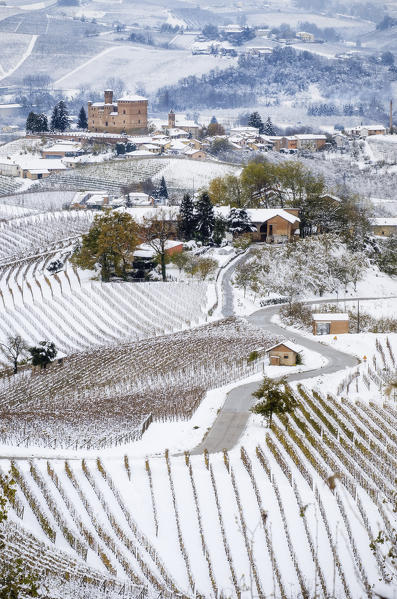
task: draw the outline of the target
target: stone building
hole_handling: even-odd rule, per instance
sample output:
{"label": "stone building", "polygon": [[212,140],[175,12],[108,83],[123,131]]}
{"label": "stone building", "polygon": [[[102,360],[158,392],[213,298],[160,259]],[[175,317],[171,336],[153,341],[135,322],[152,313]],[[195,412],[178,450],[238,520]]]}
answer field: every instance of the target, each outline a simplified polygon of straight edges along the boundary
{"label": "stone building", "polygon": [[123,133],[130,134],[139,133],[143,133],[147,131],[148,116],[148,100],[142,96],[134,95],[125,96],[114,102],[112,89],[104,91],[104,102],[88,102],[88,130],[94,132]]}

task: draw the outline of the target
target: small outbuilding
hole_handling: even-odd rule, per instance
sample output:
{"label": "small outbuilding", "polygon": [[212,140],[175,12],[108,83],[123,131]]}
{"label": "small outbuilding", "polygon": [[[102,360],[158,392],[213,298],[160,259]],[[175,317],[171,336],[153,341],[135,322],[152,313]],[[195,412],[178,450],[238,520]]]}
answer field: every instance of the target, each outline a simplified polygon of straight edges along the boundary
{"label": "small outbuilding", "polygon": [[269,356],[269,361],[271,366],[295,366],[297,363],[297,356],[301,354],[303,348],[290,341],[284,341],[267,349],[266,352]]}
{"label": "small outbuilding", "polygon": [[316,313],[312,315],[312,323],[313,335],[340,334],[344,334],[349,332],[349,317],[347,313]]}

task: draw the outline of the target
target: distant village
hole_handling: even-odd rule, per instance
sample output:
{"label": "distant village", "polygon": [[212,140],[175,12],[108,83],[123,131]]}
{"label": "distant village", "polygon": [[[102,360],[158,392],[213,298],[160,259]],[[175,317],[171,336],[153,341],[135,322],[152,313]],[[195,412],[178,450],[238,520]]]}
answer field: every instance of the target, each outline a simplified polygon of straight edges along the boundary
{"label": "distant village", "polygon": [[27,133],[28,138],[37,137],[45,142],[40,149],[40,154],[24,154],[0,157],[0,175],[35,180],[42,179],[85,163],[89,159],[94,144],[113,148],[115,155],[121,158],[145,158],[167,156],[180,157],[192,160],[220,160],[213,149],[218,146],[225,152],[238,152],[242,158],[259,153],[276,152],[293,155],[324,151],[330,148],[344,148],[352,140],[359,140],[374,136],[387,136],[386,126],[365,124],[330,133],[301,133],[293,135],[276,135],[269,119],[262,131],[260,126],[237,126],[226,129],[215,120],[206,127],[171,110],[166,120],[148,119],[148,99],[135,95],[125,96],[114,101],[112,90],[105,90],[103,102],[88,103],[86,130],[70,129],[63,131],[52,131]]}

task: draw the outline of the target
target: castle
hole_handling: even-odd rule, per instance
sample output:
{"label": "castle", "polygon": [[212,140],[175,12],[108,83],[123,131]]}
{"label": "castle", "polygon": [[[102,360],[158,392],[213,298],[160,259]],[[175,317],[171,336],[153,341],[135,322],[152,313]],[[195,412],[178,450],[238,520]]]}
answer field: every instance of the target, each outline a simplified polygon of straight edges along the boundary
{"label": "castle", "polygon": [[129,134],[140,133],[145,133],[147,130],[148,99],[137,95],[132,95],[123,97],[113,102],[113,90],[105,90],[104,95],[104,102],[88,102],[88,130],[94,132],[123,133]]}

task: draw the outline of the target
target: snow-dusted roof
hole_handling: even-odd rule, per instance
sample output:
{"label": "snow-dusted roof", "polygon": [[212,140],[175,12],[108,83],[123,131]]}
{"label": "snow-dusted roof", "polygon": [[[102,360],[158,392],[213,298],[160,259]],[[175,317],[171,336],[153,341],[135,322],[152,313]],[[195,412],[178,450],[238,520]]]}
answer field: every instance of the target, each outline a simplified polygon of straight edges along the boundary
{"label": "snow-dusted roof", "polygon": [[313,313],[312,316],[313,320],[318,321],[348,321],[349,317],[347,313]]}
{"label": "snow-dusted roof", "polygon": [[317,139],[324,140],[322,139],[326,140],[326,136],[325,135],[317,134],[298,134],[293,137],[299,140],[319,140]]}
{"label": "snow-dusted roof", "polygon": [[[140,257],[149,258],[154,257],[155,253],[156,253],[154,249],[151,245],[145,243],[138,246],[134,253],[134,257]],[[164,246],[165,250],[167,250],[183,245],[183,242],[178,240],[167,240]]]}
{"label": "snow-dusted roof", "polygon": [[189,155],[194,155],[196,153],[201,152],[204,150],[193,148],[187,148],[186,150],[185,148],[184,154]]}
{"label": "snow-dusted roof", "polygon": [[[296,222],[300,222],[300,218],[292,214],[283,209],[275,209],[247,209],[246,211],[248,215],[252,222],[264,222],[276,216],[279,216],[292,224]],[[227,218],[231,208],[230,206],[219,206],[214,208],[215,212]]]}
{"label": "snow-dusted roof", "polygon": [[147,101],[147,98],[144,97],[139,95],[134,94],[132,95],[127,95],[120,98],[118,98],[117,102],[126,102],[143,101]]}
{"label": "snow-dusted roof", "polygon": [[57,143],[49,147],[42,150],[43,153],[52,152],[56,151],[57,152],[62,152],[79,151],[82,149],[80,144],[76,143],[72,141],[65,140],[65,142],[59,143]]}
{"label": "snow-dusted roof", "polygon": [[371,219],[371,223],[374,225],[383,226],[397,226],[397,217],[386,217],[382,218],[375,218]]}
{"label": "snow-dusted roof", "polygon": [[178,208],[167,206],[162,206],[158,208],[151,206],[136,206],[138,207],[124,208],[120,208],[118,211],[127,212],[139,223],[143,222],[143,218],[151,218],[157,216],[162,218],[163,216],[167,220],[175,221],[177,218]]}
{"label": "snow-dusted roof", "polygon": [[266,353],[277,347],[281,345],[283,345],[287,347],[296,353],[298,353],[302,352],[304,348],[288,340],[284,340],[266,349]]}
{"label": "snow-dusted roof", "polygon": [[26,156],[20,157],[15,156],[15,161],[19,164],[20,168],[31,171],[36,170],[43,170],[48,169],[49,171],[54,170],[65,170],[66,168],[61,159],[44,159]]}

